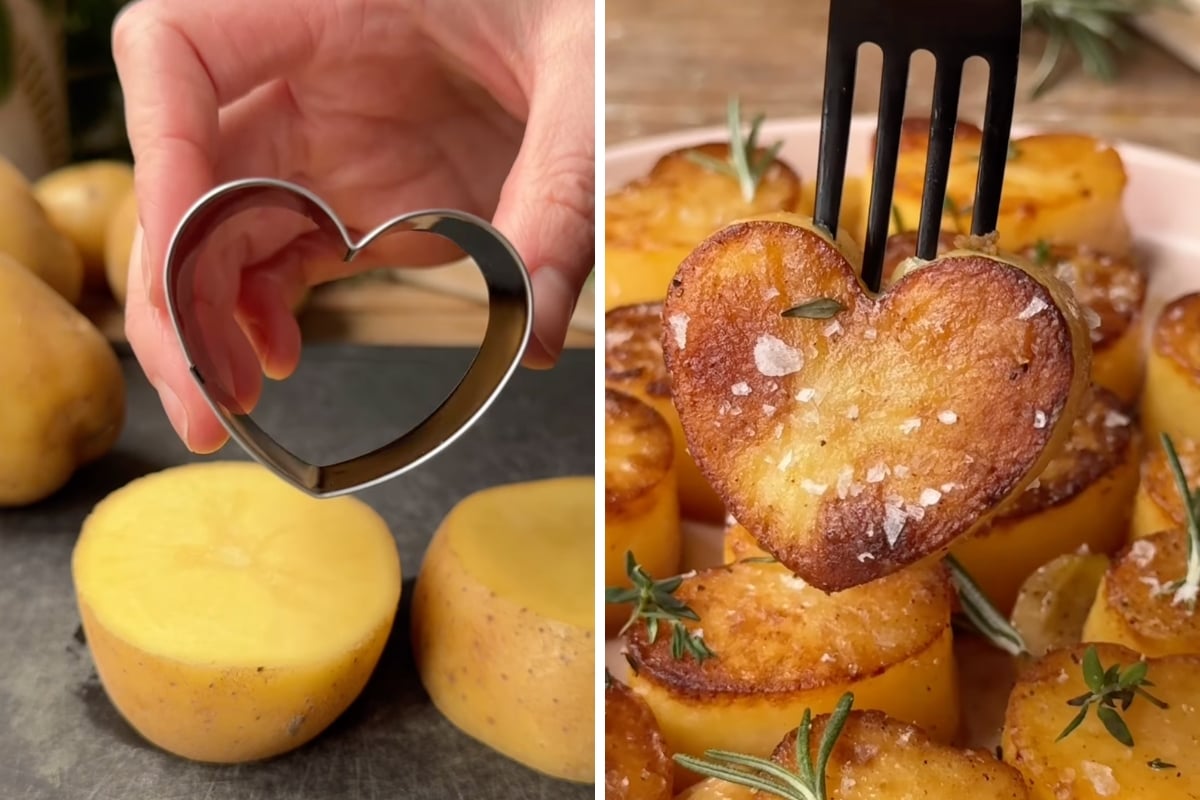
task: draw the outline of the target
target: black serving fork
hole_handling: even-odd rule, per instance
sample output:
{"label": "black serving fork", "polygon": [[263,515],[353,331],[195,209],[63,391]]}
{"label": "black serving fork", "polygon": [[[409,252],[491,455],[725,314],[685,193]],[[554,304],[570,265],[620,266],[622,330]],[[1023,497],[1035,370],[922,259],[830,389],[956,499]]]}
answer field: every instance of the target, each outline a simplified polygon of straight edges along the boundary
{"label": "black serving fork", "polygon": [[936,67],[926,171],[918,231],[917,256],[928,261],[935,258],[945,198],[964,62],[973,55],[982,57],[989,63],[989,82],[976,194],[973,207],[972,234],[983,235],[994,231],[997,222],[1015,100],[1022,19],[1022,0],[830,0],[827,56],[813,222],[836,234],[846,165],[858,49],[865,43],[875,43],[884,53],[875,159],[861,279],[873,293],[879,290],[893,194],[910,59],[914,51],[927,50],[935,57]]}

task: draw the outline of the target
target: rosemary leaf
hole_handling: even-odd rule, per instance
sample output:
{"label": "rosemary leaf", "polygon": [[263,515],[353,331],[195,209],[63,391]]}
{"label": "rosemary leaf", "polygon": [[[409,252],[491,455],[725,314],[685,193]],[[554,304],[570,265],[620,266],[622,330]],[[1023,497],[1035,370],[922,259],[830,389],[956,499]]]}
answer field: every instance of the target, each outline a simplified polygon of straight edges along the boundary
{"label": "rosemary leaf", "polygon": [[997,611],[990,601],[958,561],[952,556],[947,555],[944,559],[962,604],[965,615],[975,630],[989,640],[994,646],[1014,656],[1028,653],[1026,645],[1020,634],[1004,616]]}
{"label": "rosemary leaf", "polygon": [[845,309],[843,304],[833,298],[817,298],[788,309],[782,312],[781,316],[788,318],[823,319],[831,318]]}
{"label": "rosemary leaf", "polygon": [[1194,610],[1200,589],[1200,521],[1198,511],[1198,499],[1188,485],[1186,476],[1171,437],[1164,432],[1161,436],[1162,443],[1179,492],[1185,512],[1188,548],[1187,571],[1182,583],[1174,589],[1173,604],[1183,604]]}
{"label": "rosemary leaf", "polygon": [[729,159],[722,160],[694,150],[687,151],[685,155],[691,161],[714,172],[731,177],[737,181],[744,200],[748,203],[753,201],[762,180],[769,168],[776,160],[784,142],[780,140],[760,150],[759,139],[765,115],[760,113],[751,122],[749,131],[744,137],[739,97],[735,96],[729,100],[727,107],[727,125],[729,129]]}

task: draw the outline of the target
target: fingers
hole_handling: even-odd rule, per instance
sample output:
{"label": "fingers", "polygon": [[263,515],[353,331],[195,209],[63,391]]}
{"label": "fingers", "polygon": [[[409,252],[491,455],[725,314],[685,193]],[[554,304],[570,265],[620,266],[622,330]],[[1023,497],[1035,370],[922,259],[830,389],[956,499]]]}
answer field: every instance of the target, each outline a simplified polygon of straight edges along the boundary
{"label": "fingers", "polygon": [[552,366],[561,352],[575,304],[594,263],[595,229],[594,206],[595,162],[593,22],[589,14],[560,14],[550,43],[539,55],[526,131],[518,158],[503,188],[495,219],[496,226],[509,238],[530,269],[534,296],[533,336],[525,358],[526,366],[541,368]]}

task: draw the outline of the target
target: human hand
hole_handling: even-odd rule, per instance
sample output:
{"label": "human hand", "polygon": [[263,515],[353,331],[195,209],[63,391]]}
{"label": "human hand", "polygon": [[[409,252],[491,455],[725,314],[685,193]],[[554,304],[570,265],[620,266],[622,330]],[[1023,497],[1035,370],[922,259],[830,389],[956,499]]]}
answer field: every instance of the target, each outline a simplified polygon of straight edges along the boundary
{"label": "human hand", "polygon": [[[536,308],[526,366],[550,367],[561,351],[575,303],[594,262],[594,12],[587,0],[254,0],[140,0],[123,11],[114,28],[114,54],[125,98],[140,221],[129,270],[125,333],[179,436],[195,452],[213,452],[228,438],[190,376],[166,309],[162,270],[170,237],[186,210],[214,185],[241,177],[264,176],[296,181],[323,197],[351,230],[366,231],[394,214],[418,208],[453,207],[491,219],[530,267]],[[300,330],[290,308],[306,287],[369,268],[379,262],[357,259],[348,266],[291,223],[263,225],[235,218],[220,229],[221,242],[197,292],[217,332],[209,347],[241,405],[251,407],[261,391],[263,374],[280,379],[295,370],[300,356]],[[448,253],[422,236],[386,253],[392,263],[442,263]]]}

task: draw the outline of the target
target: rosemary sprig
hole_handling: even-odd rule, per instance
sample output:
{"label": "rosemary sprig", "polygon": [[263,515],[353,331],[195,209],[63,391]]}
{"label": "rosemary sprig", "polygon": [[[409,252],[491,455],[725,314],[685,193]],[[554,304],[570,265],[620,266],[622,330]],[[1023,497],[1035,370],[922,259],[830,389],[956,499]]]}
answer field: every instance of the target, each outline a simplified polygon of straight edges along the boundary
{"label": "rosemary sprig", "polygon": [[833,298],[817,298],[797,305],[782,312],[781,316],[788,318],[827,319],[831,318],[845,309],[843,304]]}
{"label": "rosemary sprig", "polygon": [[1063,55],[1069,48],[1077,54],[1086,72],[1104,81],[1112,81],[1117,75],[1116,53],[1127,47],[1130,39],[1126,26],[1136,16],[1158,8],[1167,8],[1187,12],[1179,0],[1023,0],[1023,19],[1025,27],[1042,29],[1049,38],[1036,72],[1032,94],[1035,99],[1044,94],[1050,87]]}
{"label": "rosemary sprig", "polygon": [[1068,705],[1081,708],[1078,713],[1055,740],[1060,741],[1081,725],[1093,705],[1097,706],[1097,716],[1112,737],[1128,747],[1133,747],[1135,741],[1117,709],[1118,702],[1121,712],[1126,711],[1137,696],[1141,696],[1160,709],[1167,709],[1167,704],[1149,694],[1143,687],[1153,687],[1152,683],[1147,679],[1148,665],[1144,660],[1130,665],[1122,672],[1119,663],[1104,669],[1094,646],[1089,646],[1084,654],[1081,665],[1084,679],[1089,691],[1068,701]]}
{"label": "rosemary sprig", "polygon": [[713,171],[733,178],[738,181],[744,199],[747,203],[752,202],[765,173],[778,156],[784,142],[780,140],[766,148],[762,154],[758,153],[758,139],[765,114],[759,113],[751,122],[748,134],[744,139],[739,97],[735,96],[729,99],[727,110],[727,121],[729,129],[729,157],[726,161],[695,150],[689,150],[685,155],[689,160]]}
{"label": "rosemary sprig", "polygon": [[814,765],[810,749],[812,716],[810,708],[804,711],[796,736],[796,773],[771,760],[727,751],[713,750],[706,751],[704,760],[682,754],[674,756],[675,761],[699,775],[716,778],[790,800],[827,800],[826,775],[828,762],[853,705],[853,693],[844,693],[830,715],[818,747],[817,761]]}
{"label": "rosemary sprig", "polygon": [[1188,544],[1187,572],[1184,579],[1169,585],[1166,590],[1174,592],[1173,604],[1182,604],[1194,610],[1200,590],[1200,491],[1193,493],[1187,483],[1187,478],[1172,440],[1168,434],[1162,432],[1161,439],[1165,452],[1184,506]]}
{"label": "rosemary sprig", "polygon": [[961,602],[964,614],[971,627],[991,642],[996,647],[1014,656],[1027,654],[1028,650],[1022,636],[1002,614],[997,610],[964,568],[953,556],[947,555],[944,559]]}
{"label": "rosemary sprig", "polygon": [[639,565],[631,550],[626,553],[626,573],[633,587],[606,587],[605,602],[609,604],[636,603],[630,617],[618,633],[622,635],[638,620],[645,620],[648,644],[656,643],[661,622],[671,627],[671,651],[673,659],[680,660],[689,654],[699,663],[716,655],[698,634],[689,632],[683,624],[683,620],[699,621],[699,616],[687,604],[672,595],[682,583],[685,576],[680,575],[656,581]]}

